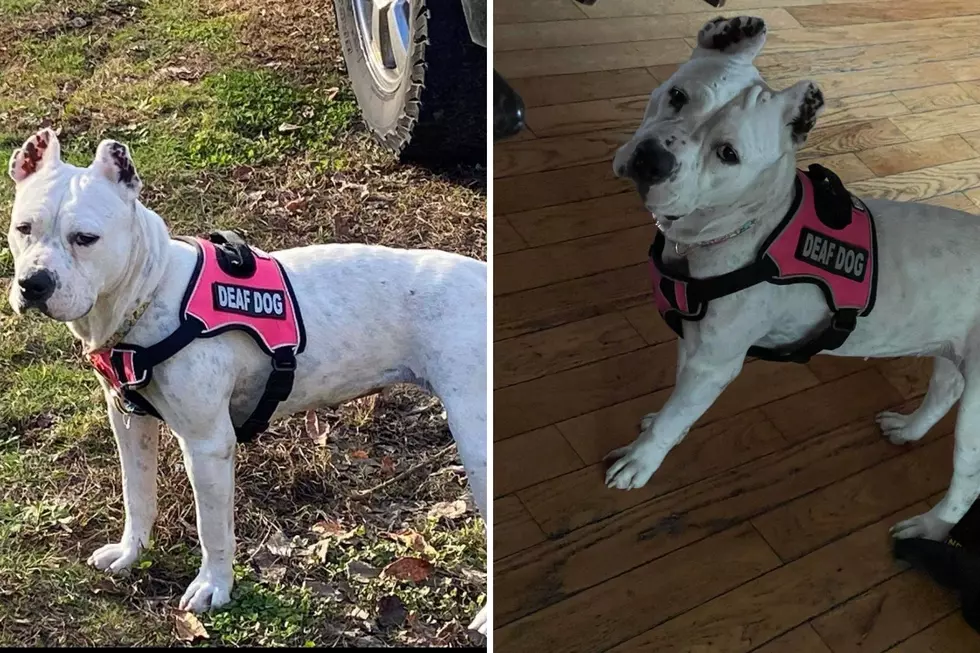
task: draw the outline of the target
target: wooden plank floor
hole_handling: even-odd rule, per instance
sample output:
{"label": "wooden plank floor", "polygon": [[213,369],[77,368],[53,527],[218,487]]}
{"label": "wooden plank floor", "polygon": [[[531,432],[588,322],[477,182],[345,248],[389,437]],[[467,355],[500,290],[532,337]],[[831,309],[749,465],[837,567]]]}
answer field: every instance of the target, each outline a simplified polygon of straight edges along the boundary
{"label": "wooden plank floor", "polygon": [[719,13],[762,15],[770,25],[769,40],[757,64],[770,83],[781,88],[808,76],[821,84],[829,105],[800,158],[828,164],[859,194],[942,204],[980,215],[980,3],[975,0],[730,0],[722,13],[697,0],[600,0],[590,8],[565,0],[495,0],[495,66],[524,95],[529,130],[495,148],[495,308],[494,607],[497,651],[637,651],[719,653],[980,652],[980,639],[964,624],[953,597],[891,559],[887,527],[937,501],[948,484],[952,457],[952,415],[916,446],[897,448],[880,438],[872,417],[883,408],[914,409],[925,390],[932,363],[913,359],[866,361],[819,357],[806,366],[752,361],[643,489],[627,493],[604,489],[602,456],[636,437],[640,416],[659,408],[672,390],[676,352],[673,334],[659,321],[649,294],[646,252],[654,230],[632,188],[611,175],[611,155],[639,123],[649,92],[688,57],[699,25]]}

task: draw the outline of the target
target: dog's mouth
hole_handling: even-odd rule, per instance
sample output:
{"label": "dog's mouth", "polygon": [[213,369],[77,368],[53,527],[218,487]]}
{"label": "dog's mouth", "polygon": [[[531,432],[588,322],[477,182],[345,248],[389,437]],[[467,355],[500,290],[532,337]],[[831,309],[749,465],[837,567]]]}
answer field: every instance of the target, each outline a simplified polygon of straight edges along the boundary
{"label": "dog's mouth", "polygon": [[682,217],[678,215],[664,215],[652,213],[654,219],[657,226],[660,231],[665,233],[675,221]]}

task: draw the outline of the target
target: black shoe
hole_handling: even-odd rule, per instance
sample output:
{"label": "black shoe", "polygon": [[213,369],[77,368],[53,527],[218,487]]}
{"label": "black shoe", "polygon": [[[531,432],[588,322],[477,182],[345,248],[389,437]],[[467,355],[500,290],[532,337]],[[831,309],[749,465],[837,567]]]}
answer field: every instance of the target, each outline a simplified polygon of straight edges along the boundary
{"label": "black shoe", "polygon": [[524,105],[522,99],[504,79],[494,70],[494,128],[493,139],[497,141],[515,135],[524,128]]}

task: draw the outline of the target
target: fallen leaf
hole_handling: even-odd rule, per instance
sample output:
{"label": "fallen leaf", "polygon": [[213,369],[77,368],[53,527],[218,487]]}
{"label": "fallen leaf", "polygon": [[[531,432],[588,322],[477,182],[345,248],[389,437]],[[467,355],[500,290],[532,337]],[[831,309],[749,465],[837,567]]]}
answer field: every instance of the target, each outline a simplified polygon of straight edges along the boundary
{"label": "fallen leaf", "polygon": [[318,415],[314,409],[306,412],[305,418],[306,432],[309,437],[314,440],[316,444],[321,446],[326,444],[330,429],[329,423],[325,422],[321,423]]}
{"label": "fallen leaf", "polygon": [[437,553],[435,549],[429,545],[421,534],[411,529],[407,529],[396,533],[385,533],[390,539],[401,542],[413,550],[419,553],[423,553],[430,557],[434,557]]}
{"label": "fallen leaf", "polygon": [[338,94],[340,89],[337,87],[332,87],[325,90],[325,99],[328,101],[332,101]]}
{"label": "fallen leaf", "polygon": [[315,533],[325,536],[335,536],[344,535],[348,533],[352,533],[352,531],[347,531],[339,522],[332,520],[320,520],[310,529]]}
{"label": "fallen leaf", "polygon": [[440,502],[435,504],[428,512],[428,517],[437,520],[442,518],[449,519],[455,519],[460,517],[466,513],[467,509],[466,502],[462,500],[458,500],[451,502]]}
{"label": "fallen leaf", "polygon": [[303,583],[307,587],[315,594],[322,597],[340,601],[345,599],[344,594],[340,588],[333,584],[316,581],[310,581],[308,580]]}
{"label": "fallen leaf", "polygon": [[347,567],[348,573],[355,577],[362,579],[370,579],[378,577],[381,571],[374,567],[366,563],[357,560],[353,560],[348,563]]}
{"label": "fallen leaf", "polygon": [[422,558],[404,557],[398,559],[387,566],[382,570],[382,575],[400,580],[409,580],[415,582],[419,582],[423,581],[430,576],[433,570],[432,564]]}
{"label": "fallen leaf", "polygon": [[405,605],[397,596],[389,595],[379,599],[378,604],[378,620],[379,624],[385,627],[399,626],[404,622],[407,616],[407,610]]}
{"label": "fallen leaf", "polygon": [[307,202],[306,198],[300,198],[289,201],[286,205],[286,209],[292,213],[297,213],[305,209]]}
{"label": "fallen leaf", "polygon": [[287,123],[283,123],[278,126],[278,131],[284,133],[298,130],[302,128],[301,126],[293,124]]}
{"label": "fallen leaf", "polygon": [[381,464],[381,474],[385,476],[390,476],[394,475],[395,469],[395,464],[393,460],[390,456],[386,455],[382,457]]}
{"label": "fallen leaf", "polygon": [[283,557],[288,557],[292,554],[293,548],[292,542],[280,531],[277,531],[267,540],[266,545],[268,549],[272,554]]}
{"label": "fallen leaf", "polygon": [[86,27],[89,23],[87,19],[81,16],[77,16],[72,18],[69,22],[70,25],[75,28],[81,28]]}
{"label": "fallen leaf", "polygon": [[209,639],[209,635],[205,628],[196,615],[190,612],[178,611],[175,616],[176,618],[176,628],[178,640],[187,642],[191,642],[199,638]]}
{"label": "fallen leaf", "polygon": [[350,454],[351,458],[358,459],[368,459],[368,453],[363,450],[355,450]]}

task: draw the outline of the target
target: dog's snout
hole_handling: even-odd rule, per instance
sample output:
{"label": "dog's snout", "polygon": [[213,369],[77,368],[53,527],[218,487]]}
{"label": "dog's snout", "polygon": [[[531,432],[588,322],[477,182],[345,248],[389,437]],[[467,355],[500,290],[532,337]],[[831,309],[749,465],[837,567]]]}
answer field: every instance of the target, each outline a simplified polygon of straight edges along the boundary
{"label": "dog's snout", "polygon": [[51,273],[45,269],[40,269],[18,279],[18,283],[21,293],[25,300],[34,303],[39,303],[47,300],[53,293],[55,289],[55,280]]}
{"label": "dog's snout", "polygon": [[640,142],[636,147],[628,164],[628,173],[630,177],[637,181],[654,184],[664,181],[673,173],[677,165],[676,157],[662,146],[658,141],[650,139]]}

